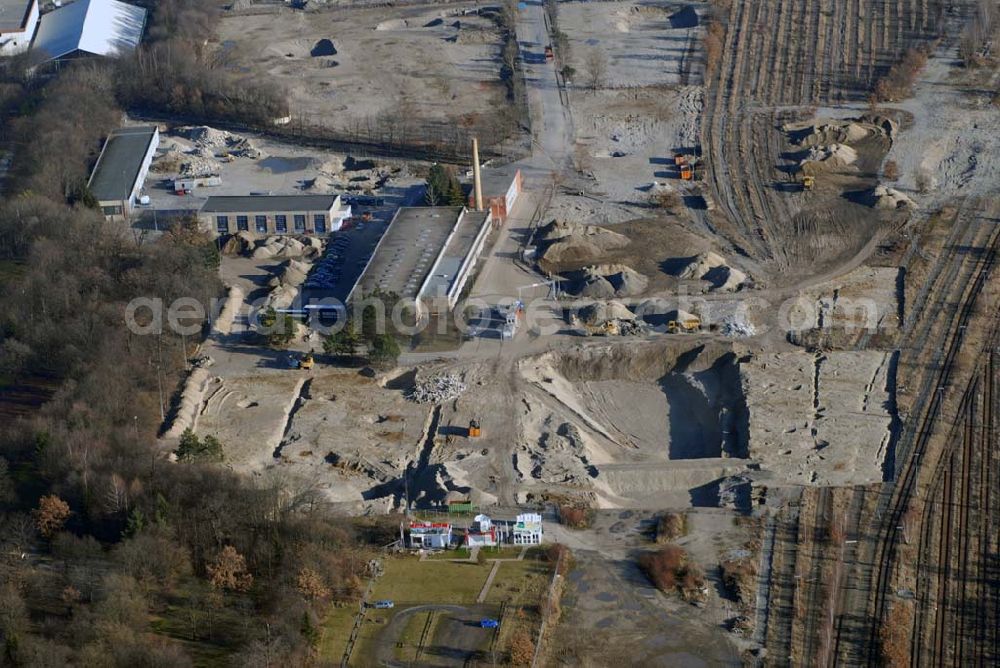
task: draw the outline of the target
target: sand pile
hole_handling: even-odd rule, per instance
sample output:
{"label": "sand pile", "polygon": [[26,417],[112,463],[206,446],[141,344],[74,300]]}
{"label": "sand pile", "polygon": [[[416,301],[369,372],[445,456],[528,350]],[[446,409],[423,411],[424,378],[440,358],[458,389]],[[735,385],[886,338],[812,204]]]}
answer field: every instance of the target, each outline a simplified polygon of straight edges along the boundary
{"label": "sand pile", "polygon": [[587,266],[576,281],[575,289],[570,289],[580,296],[598,299],[604,299],[612,297],[633,296],[637,295],[644,291],[648,285],[648,279],[628,266],[619,264]]}
{"label": "sand pile", "polygon": [[243,290],[237,286],[233,286],[229,288],[226,299],[217,317],[212,324],[214,332],[221,334],[230,334],[234,320],[243,302],[244,294]]}
{"label": "sand pile", "polygon": [[614,300],[606,302],[596,302],[580,309],[578,316],[581,321],[588,325],[600,325],[610,320],[634,320],[635,316],[622,302]]}
{"label": "sand pile", "polygon": [[380,23],[374,28],[376,31],[401,30],[408,28],[409,26],[408,22],[403,19],[389,19],[391,20],[384,21]]}
{"label": "sand pile", "polygon": [[586,335],[597,334],[630,336],[644,333],[644,325],[622,302],[614,300],[603,302],[596,302],[582,308],[570,317],[570,324],[577,327],[582,326],[586,329]]}
{"label": "sand pile", "polygon": [[268,282],[271,287],[285,286],[298,287],[304,282],[310,270],[310,265],[308,263],[292,259],[283,264],[277,275]]}
{"label": "sand pile", "polygon": [[209,372],[203,367],[196,367],[191,372],[185,382],[173,422],[163,436],[168,439],[179,438],[186,429],[194,427],[204,396],[206,384],[209,378]]}
{"label": "sand pile", "polygon": [[230,256],[240,256],[249,255],[252,251],[256,242],[252,235],[247,231],[241,231],[233,235],[229,236],[223,244],[220,250],[223,255]]}
{"label": "sand pile", "polygon": [[601,258],[607,251],[621,249],[630,243],[628,237],[613,231],[591,225],[582,225],[574,223],[554,221],[539,231],[538,242],[544,249],[539,255],[539,264],[544,270],[554,271],[567,265],[582,264]]}
{"label": "sand pile", "polygon": [[270,236],[252,252],[252,257],[256,259],[281,258],[313,257],[319,253],[322,247],[322,242],[319,238],[304,237],[300,239],[295,237],[287,236]]}
{"label": "sand pile", "polygon": [[678,274],[678,278],[685,279],[695,279],[707,281],[711,284],[710,290],[725,292],[735,292],[743,287],[747,279],[747,274],[728,265],[723,257],[713,252],[707,252],[694,257]]}
{"label": "sand pile", "polygon": [[855,163],[858,156],[856,151],[846,144],[832,144],[828,146],[814,146],[807,151],[806,155],[800,162],[800,168],[805,172],[813,172],[827,168],[844,167]]}
{"label": "sand pile", "polygon": [[882,127],[865,122],[832,120],[803,126],[799,124],[789,124],[784,126],[783,130],[791,134],[793,143],[805,147],[821,146],[833,144],[854,143],[861,141],[873,135],[886,133]]}
{"label": "sand pile", "polygon": [[869,203],[873,208],[882,209],[916,208],[915,202],[906,195],[892,188],[880,184],[873,189],[869,196]]}

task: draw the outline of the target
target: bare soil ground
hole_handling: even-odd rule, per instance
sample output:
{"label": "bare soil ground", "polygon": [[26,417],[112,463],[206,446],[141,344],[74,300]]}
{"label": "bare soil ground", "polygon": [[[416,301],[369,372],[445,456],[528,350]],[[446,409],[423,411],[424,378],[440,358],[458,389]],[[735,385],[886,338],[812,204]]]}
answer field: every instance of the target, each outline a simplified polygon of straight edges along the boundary
{"label": "bare soil ground", "polygon": [[[294,121],[350,131],[381,118],[391,118],[400,133],[417,122],[472,123],[480,116],[492,117],[494,108],[506,93],[499,79],[501,37],[491,19],[462,12],[471,6],[445,5],[415,8],[346,8],[328,7],[305,11],[285,9],[275,14],[225,16],[220,25],[220,52],[234,67],[252,76],[266,77],[286,87]],[[320,39],[331,40],[337,53],[325,56],[311,55]]]}
{"label": "bare soil ground", "polygon": [[[704,152],[708,162],[708,180],[720,208],[717,225],[736,247],[780,274],[780,282],[793,282],[820,266],[832,266],[859,251],[872,236],[883,232],[885,223],[842,196],[844,189],[862,189],[875,183],[870,168],[861,168],[854,188],[838,188],[829,193],[787,194],[782,187],[790,178],[776,169],[784,140],[776,128],[790,120],[807,117],[815,106],[863,101],[874,82],[908,45],[931,34],[939,3],[917,0],[889,3],[784,0],[764,3],[732,2],[728,14],[720,17],[726,28],[722,59],[711,81],[703,127]],[[873,147],[869,164],[878,164],[887,147]]]}

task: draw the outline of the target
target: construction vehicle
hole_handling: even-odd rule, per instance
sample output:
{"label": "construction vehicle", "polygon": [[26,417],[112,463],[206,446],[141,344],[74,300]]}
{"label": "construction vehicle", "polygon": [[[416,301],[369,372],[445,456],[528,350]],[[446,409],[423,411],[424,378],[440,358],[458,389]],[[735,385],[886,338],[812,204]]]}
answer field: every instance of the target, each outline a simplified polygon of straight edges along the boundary
{"label": "construction vehicle", "polygon": [[696,179],[696,173],[697,159],[693,156],[679,153],[674,155],[674,163],[679,172],[681,180],[690,181]]}
{"label": "construction vehicle", "polygon": [[467,434],[468,438],[477,438],[481,437],[481,429],[480,424],[478,420],[470,420],[470,422]]}
{"label": "construction vehicle", "polygon": [[302,358],[299,364],[299,368],[305,370],[311,370],[314,366],[314,358],[312,353],[306,353]]}
{"label": "construction vehicle", "polygon": [[548,61],[553,60],[554,54],[552,46],[549,45],[544,48],[545,59]]}
{"label": "construction vehicle", "polygon": [[805,175],[801,177],[801,184],[804,190],[812,190],[815,185],[815,176],[811,175]]}
{"label": "construction vehicle", "polygon": [[700,331],[701,327],[701,322],[699,318],[689,318],[679,321],[669,321],[667,324],[667,332],[673,334],[680,332],[689,333]]}

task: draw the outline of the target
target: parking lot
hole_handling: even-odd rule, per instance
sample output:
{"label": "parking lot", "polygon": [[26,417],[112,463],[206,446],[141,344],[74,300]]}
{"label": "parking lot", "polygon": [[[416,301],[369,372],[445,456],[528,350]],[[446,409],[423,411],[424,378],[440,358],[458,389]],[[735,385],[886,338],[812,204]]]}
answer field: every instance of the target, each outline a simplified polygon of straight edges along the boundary
{"label": "parking lot", "polygon": [[393,208],[383,207],[378,209],[362,209],[371,213],[371,220],[358,222],[350,228],[330,234],[323,256],[314,263],[313,268],[302,287],[302,304],[320,301],[346,303],[349,294],[364,270],[387,227],[393,211]]}

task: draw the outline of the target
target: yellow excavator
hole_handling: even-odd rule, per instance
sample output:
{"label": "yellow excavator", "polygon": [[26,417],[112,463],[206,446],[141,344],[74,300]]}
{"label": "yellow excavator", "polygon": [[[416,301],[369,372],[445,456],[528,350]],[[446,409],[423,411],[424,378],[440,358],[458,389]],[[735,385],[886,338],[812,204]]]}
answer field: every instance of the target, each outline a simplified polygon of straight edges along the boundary
{"label": "yellow excavator", "polygon": [[673,334],[681,332],[690,333],[700,331],[701,327],[701,322],[699,318],[688,318],[680,321],[668,321],[667,326],[668,333]]}
{"label": "yellow excavator", "polygon": [[801,184],[804,190],[809,191],[813,189],[815,185],[815,176],[811,175],[803,175],[801,178]]}

